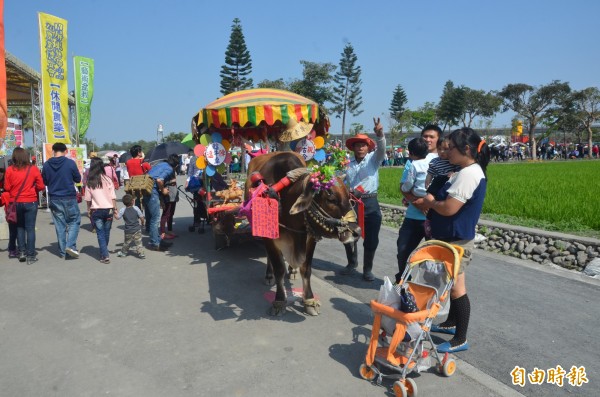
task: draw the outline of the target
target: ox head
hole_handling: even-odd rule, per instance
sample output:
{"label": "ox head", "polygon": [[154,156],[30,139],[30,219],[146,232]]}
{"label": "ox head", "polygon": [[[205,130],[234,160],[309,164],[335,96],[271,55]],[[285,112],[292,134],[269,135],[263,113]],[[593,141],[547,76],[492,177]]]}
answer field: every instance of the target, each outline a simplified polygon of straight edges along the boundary
{"label": "ox head", "polygon": [[313,232],[319,236],[330,238],[337,238],[344,244],[352,242],[359,238],[361,231],[358,225],[356,214],[353,209],[350,200],[350,194],[340,178],[336,178],[336,183],[332,185],[329,189],[322,189],[317,192],[313,189],[313,184],[310,180],[310,174],[306,174],[303,178],[302,183],[302,192],[290,210],[290,214],[294,215],[305,212],[305,216],[306,222]]}

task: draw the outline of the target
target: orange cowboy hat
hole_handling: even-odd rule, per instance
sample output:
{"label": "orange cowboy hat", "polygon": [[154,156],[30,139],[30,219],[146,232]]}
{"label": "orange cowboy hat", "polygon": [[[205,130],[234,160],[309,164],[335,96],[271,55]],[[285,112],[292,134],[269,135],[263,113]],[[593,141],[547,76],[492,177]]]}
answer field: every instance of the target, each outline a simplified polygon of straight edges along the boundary
{"label": "orange cowboy hat", "polygon": [[354,150],[354,144],[360,142],[366,143],[368,146],[369,151],[373,151],[375,148],[375,142],[371,139],[365,134],[357,134],[357,135],[347,140],[346,143],[347,148],[352,151]]}

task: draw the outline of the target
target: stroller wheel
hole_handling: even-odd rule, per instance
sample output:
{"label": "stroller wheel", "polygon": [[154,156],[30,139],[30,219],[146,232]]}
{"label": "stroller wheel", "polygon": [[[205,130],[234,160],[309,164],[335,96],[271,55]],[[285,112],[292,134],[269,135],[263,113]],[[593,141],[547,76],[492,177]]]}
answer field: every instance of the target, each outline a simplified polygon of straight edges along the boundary
{"label": "stroller wheel", "polygon": [[405,386],[407,390],[407,393],[409,397],[417,397],[418,393],[418,391],[416,383],[413,379],[409,378],[406,378],[406,381]]}
{"label": "stroller wheel", "polygon": [[408,393],[407,389],[404,384],[400,381],[396,381],[395,383],[394,381],[393,387],[394,395],[397,397],[408,397]]}
{"label": "stroller wheel", "polygon": [[447,377],[451,376],[455,373],[456,369],[456,362],[454,359],[450,358],[446,360],[441,369],[442,374]]}
{"label": "stroller wheel", "polygon": [[373,379],[377,376],[376,375],[375,371],[365,364],[364,363],[360,366],[359,370],[360,376],[364,379],[370,381],[375,380]]}

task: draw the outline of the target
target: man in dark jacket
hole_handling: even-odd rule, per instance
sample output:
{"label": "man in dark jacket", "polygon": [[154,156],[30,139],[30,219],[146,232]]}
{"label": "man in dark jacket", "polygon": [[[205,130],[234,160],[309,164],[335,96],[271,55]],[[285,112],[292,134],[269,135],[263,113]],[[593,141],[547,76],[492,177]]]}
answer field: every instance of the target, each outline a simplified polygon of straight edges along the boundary
{"label": "man in dark jacket", "polygon": [[66,157],[67,146],[63,143],[55,143],[52,147],[54,157],[46,161],[43,166],[42,174],[43,180],[48,190],[48,201],[56,231],[59,249],[59,255],[64,258],[67,255],[72,258],[79,258],[79,253],[76,247],[76,243],[80,226],[81,216],[77,200],[77,191],[74,183],[81,183],[81,175],[76,165],[75,161]]}

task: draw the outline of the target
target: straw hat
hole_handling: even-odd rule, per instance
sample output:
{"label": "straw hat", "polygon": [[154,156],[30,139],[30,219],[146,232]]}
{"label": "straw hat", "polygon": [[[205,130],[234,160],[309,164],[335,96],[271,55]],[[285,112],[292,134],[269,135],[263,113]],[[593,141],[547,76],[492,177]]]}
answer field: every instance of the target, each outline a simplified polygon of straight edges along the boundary
{"label": "straw hat", "polygon": [[352,151],[354,150],[354,144],[360,142],[366,143],[368,146],[369,151],[373,151],[375,148],[375,142],[366,135],[364,134],[357,134],[357,135],[347,140],[346,143],[347,148]]}
{"label": "straw hat", "polygon": [[286,129],[282,132],[279,138],[280,141],[285,142],[293,141],[302,138],[306,136],[312,131],[313,125],[302,121],[298,122],[298,121],[292,118],[287,122]]}

